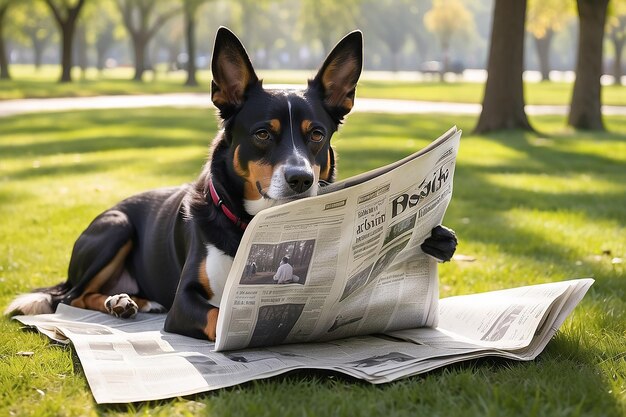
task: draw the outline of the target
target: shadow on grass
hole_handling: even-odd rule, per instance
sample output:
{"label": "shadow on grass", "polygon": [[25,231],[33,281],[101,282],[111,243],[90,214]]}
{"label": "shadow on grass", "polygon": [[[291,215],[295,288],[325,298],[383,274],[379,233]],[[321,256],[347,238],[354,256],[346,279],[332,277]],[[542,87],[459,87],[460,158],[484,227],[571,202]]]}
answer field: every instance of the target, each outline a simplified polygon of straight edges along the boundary
{"label": "shadow on grass", "polygon": [[[367,406],[389,409],[400,403],[424,414],[442,414],[441,410],[454,405],[450,415],[498,415],[501,409],[511,410],[509,415],[556,415],[602,413],[597,407],[607,407],[608,414],[619,412],[615,397],[610,395],[607,374],[600,370],[597,359],[602,352],[584,345],[573,335],[559,337],[537,361],[526,364],[495,360],[474,361],[380,387],[375,387],[330,373],[305,371],[266,381],[255,382],[190,398],[210,404],[215,415],[256,415],[254,407],[261,403],[267,415],[294,414],[304,407],[319,410],[318,415],[366,415]],[[566,141],[576,141],[578,134],[551,136],[551,146],[532,145],[537,136],[519,132],[507,132],[478,138],[514,150],[516,157],[489,166],[465,157],[464,149],[479,142],[474,136],[464,137],[456,173],[454,197],[447,217],[450,226],[457,229],[461,240],[493,246],[537,271],[553,266],[570,271],[577,255],[572,242],[554,243],[545,239],[551,233],[510,222],[510,210],[575,213],[594,221],[605,221],[622,224],[626,216],[626,192],[535,191],[530,187],[515,188],[508,184],[491,182],[489,176],[520,174],[553,176],[575,176],[581,174],[600,179],[619,190],[625,186],[623,165],[608,154],[573,151]],[[0,139],[0,152],[4,158],[23,158],[27,155],[67,154],[136,149],[128,158],[143,159],[147,148],[163,147],[172,153],[183,147],[196,146],[203,150],[201,156],[150,164],[135,170],[133,174],[183,176],[193,180],[201,168],[206,148],[215,131],[215,124],[205,110],[160,110],[107,111],[11,118],[3,128],[9,139]],[[340,172],[353,173],[366,171],[401,158],[411,152],[401,141],[414,140],[416,148],[425,145],[458,120],[468,124],[468,119],[453,117],[367,115],[353,118],[338,139]],[[47,176],[62,183],[66,176],[113,169],[121,161],[106,161],[93,163],[18,170],[6,178],[25,183],[37,175]],[[619,300],[625,285],[619,273],[593,266],[598,281],[586,303],[602,303],[603,299]],[[613,143],[626,142],[625,134],[584,134],[581,140],[595,140],[610,150]],[[136,404],[132,406],[103,406],[97,408],[104,412],[170,405],[177,400]],[[35,142],[20,145],[11,143],[10,135],[27,135],[31,131]],[[0,192],[0,204],[10,204],[21,196]],[[123,134],[129,127],[143,133],[139,135]],[[459,219],[472,216],[472,223],[466,225]],[[604,319],[593,316],[599,323]]]}

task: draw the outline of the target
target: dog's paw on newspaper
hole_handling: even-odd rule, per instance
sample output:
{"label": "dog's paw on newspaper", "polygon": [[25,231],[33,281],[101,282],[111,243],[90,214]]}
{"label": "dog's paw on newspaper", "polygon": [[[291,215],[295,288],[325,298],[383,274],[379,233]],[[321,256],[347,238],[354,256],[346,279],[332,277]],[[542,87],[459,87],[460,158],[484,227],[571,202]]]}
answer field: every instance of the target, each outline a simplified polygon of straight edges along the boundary
{"label": "dog's paw on newspaper", "polygon": [[448,262],[452,257],[456,249],[458,241],[455,232],[451,229],[450,229],[440,225],[432,229],[431,236],[427,238],[421,246],[421,249],[427,254],[435,258],[441,262]]}
{"label": "dog's paw on newspaper", "polygon": [[108,297],[105,301],[105,308],[111,315],[122,318],[133,318],[137,313],[139,308],[137,304],[131,299],[129,295],[125,294],[116,294]]}

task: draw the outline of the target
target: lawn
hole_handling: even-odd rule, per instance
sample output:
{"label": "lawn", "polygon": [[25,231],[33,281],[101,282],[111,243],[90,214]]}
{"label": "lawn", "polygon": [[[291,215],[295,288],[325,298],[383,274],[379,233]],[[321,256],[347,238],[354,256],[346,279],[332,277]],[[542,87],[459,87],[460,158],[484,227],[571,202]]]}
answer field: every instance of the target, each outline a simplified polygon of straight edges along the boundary
{"label": "lawn", "polygon": [[[536,117],[531,120],[544,134],[540,135],[515,131],[484,136],[469,135],[476,119],[456,116],[354,114],[334,141],[340,156],[340,175],[344,178],[398,159],[423,146],[455,123],[467,132],[461,141],[454,195],[445,223],[456,230],[460,238],[459,253],[476,257],[476,263],[447,263],[440,268],[442,296],[592,276],[597,282],[539,359],[526,363],[490,359],[470,362],[378,387],[325,372],[302,372],[201,395],[158,402],[116,406],[95,406],[80,366],[71,349],[52,346],[44,336],[20,330],[18,323],[0,318],[0,415],[39,416],[85,415],[90,416],[145,415],[285,416],[419,416],[624,416],[626,412],[626,297],[625,264],[612,263],[612,258],[626,258],[626,117],[606,117],[611,134],[566,131],[562,117]],[[217,123],[207,109],[146,109],[93,111],[26,115],[2,119],[0,126],[0,305],[3,309],[16,293],[63,280],[73,241],[94,216],[118,200],[140,190],[190,181],[198,174]],[[35,352],[31,357],[18,354],[23,351]]]}
{"label": "lawn", "polygon": [[[198,72],[199,87],[184,87],[185,71],[170,72],[158,71],[155,80],[151,72],[147,73],[143,83],[132,82],[133,68],[124,68],[108,69],[100,74],[93,68],[87,71],[85,80],[81,78],[78,68],[73,71],[75,83],[61,84],[57,82],[59,70],[57,66],[43,66],[40,71],[35,71],[32,65],[12,65],[13,80],[0,82],[0,99],[95,96],[100,95],[139,94],[156,94],[180,92],[208,92],[210,84],[210,73],[207,69]],[[395,80],[380,80],[372,73],[364,72],[358,87],[358,97],[449,102],[478,103],[482,101],[484,87],[482,83],[458,82],[443,83],[434,81],[418,82]],[[570,103],[573,85],[566,82],[534,83],[529,82],[525,84],[526,104],[542,105],[549,104],[565,105]],[[314,71],[298,71],[260,70],[259,75],[267,83],[288,83],[304,85],[306,80],[314,75]],[[626,106],[626,86],[617,86],[612,85],[602,87],[603,104]]]}

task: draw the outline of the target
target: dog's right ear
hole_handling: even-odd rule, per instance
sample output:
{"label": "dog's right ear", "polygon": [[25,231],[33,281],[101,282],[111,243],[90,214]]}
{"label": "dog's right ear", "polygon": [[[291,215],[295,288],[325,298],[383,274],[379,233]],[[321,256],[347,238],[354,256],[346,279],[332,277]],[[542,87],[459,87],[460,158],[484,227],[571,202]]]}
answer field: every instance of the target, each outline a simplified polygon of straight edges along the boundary
{"label": "dog's right ear", "polygon": [[352,108],[354,104],[356,86],[362,70],[363,62],[363,37],[361,32],[357,30],[345,36],[334,48],[329,54],[314,79],[309,81],[309,89],[313,89],[319,92],[326,108],[339,124],[343,118]]}
{"label": "dog's right ear", "polygon": [[213,52],[211,65],[213,77],[211,85],[211,99],[220,112],[223,118],[227,118],[239,109],[244,102],[246,93],[249,87],[256,85],[259,81],[244,47],[237,37],[228,28],[220,27],[217,32]]}

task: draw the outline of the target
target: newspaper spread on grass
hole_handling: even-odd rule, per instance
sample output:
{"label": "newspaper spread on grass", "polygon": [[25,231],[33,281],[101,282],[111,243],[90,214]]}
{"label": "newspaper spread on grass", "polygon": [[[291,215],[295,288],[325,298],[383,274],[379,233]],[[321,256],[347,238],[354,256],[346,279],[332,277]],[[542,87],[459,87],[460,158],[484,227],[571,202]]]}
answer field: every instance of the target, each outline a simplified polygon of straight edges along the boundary
{"label": "newspaper spread on grass", "polygon": [[223,292],[217,329],[216,350],[221,351],[251,347],[329,340],[407,328],[432,327],[437,324],[438,281],[437,262],[419,248],[433,228],[441,223],[452,194],[452,182],[461,132],[452,128],[426,148],[393,164],[324,188],[319,195],[262,211],[250,223],[241,241]]}
{"label": "newspaper spread on grass", "polygon": [[325,342],[294,344],[220,352],[216,352],[212,343],[162,331],[166,315],[141,313],[133,320],[119,319],[103,313],[59,305],[56,313],[34,316],[15,316],[17,320],[62,343],[72,343],[79,358],[96,403],[120,403],[161,399],[207,391],[273,376],[297,369],[321,369],[334,371],[378,384],[426,372],[450,364],[486,356],[494,356],[520,360],[533,360],[544,348],[593,283],[593,279],[580,279],[449,298],[439,300],[439,325],[435,328],[405,329],[384,334],[359,336]]}

